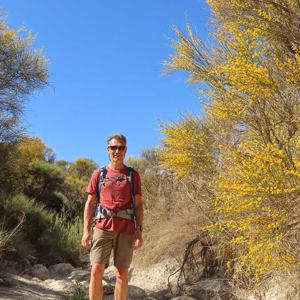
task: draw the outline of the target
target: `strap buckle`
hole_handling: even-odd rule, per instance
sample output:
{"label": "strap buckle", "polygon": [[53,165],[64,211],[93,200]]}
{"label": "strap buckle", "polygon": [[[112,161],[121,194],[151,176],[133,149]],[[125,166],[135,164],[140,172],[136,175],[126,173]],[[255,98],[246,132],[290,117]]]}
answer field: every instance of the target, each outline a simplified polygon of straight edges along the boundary
{"label": "strap buckle", "polygon": [[101,220],[102,219],[110,218],[115,217],[126,218],[124,219],[132,220],[134,215],[134,210],[129,208],[117,212],[107,209],[105,206],[99,205],[97,209],[97,211],[95,219]]}

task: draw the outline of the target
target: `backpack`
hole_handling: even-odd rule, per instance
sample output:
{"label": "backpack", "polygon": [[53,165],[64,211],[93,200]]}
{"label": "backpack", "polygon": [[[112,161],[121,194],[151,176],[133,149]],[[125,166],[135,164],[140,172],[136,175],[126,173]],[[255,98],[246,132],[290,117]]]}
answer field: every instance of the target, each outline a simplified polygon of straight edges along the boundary
{"label": "backpack", "polygon": [[[126,175],[122,176],[114,177],[106,177],[107,171],[106,167],[102,167],[100,170],[100,173],[98,181],[98,186],[96,194],[96,199],[95,219],[101,220],[101,219],[114,217],[118,217],[123,218],[134,221],[135,219],[134,195],[133,173],[134,169],[131,167],[127,167]],[[103,183],[109,181],[114,181],[116,180],[128,180],[130,185],[131,202],[131,206],[129,209],[125,209],[117,212],[110,210],[104,206],[100,204],[100,200],[101,188]]]}

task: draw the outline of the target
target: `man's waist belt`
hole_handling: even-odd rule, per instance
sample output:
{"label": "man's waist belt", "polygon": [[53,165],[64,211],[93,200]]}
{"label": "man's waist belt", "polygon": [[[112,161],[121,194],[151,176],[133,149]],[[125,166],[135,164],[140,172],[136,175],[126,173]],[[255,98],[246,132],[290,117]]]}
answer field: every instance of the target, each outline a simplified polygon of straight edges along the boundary
{"label": "man's waist belt", "polygon": [[96,212],[96,216],[95,219],[99,219],[98,220],[107,218],[116,217],[132,220],[134,219],[134,210],[132,209],[126,209],[118,211],[116,212],[108,209],[104,206],[100,205],[97,208]]}

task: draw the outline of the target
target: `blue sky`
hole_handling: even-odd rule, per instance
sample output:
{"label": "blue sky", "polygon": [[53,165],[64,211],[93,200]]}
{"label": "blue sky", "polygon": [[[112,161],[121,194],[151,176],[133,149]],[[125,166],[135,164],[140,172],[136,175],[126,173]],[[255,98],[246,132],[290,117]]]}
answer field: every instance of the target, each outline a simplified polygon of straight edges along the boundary
{"label": "blue sky", "polygon": [[49,59],[50,85],[43,90],[30,96],[24,117],[29,136],[39,136],[56,154],[56,159],[74,160],[80,157],[90,158],[102,165],[107,164],[106,139],[111,133],[120,132],[128,137],[128,155],[139,156],[142,150],[158,145],[162,136],[159,130],[160,121],[177,121],[181,115],[190,112],[201,115],[201,109],[198,98],[197,86],[186,84],[184,73],[175,73],[162,77],[163,63],[173,52],[169,38],[175,37],[172,31],[173,24],[184,31],[187,19],[202,40],[207,39],[209,9],[204,0],[84,0],[73,1],[67,0],[0,0],[0,6],[4,14],[8,15],[7,22],[11,28],[27,27],[36,36],[34,47],[43,48],[44,55]]}

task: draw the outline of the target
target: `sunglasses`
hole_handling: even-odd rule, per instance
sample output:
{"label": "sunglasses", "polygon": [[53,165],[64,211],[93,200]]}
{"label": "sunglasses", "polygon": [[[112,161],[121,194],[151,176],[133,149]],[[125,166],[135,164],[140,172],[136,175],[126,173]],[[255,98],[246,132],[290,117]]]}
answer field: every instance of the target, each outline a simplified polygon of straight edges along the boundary
{"label": "sunglasses", "polygon": [[124,151],[126,147],[127,146],[122,145],[120,146],[108,146],[108,149],[109,147],[112,151],[116,151],[118,149],[120,151]]}

